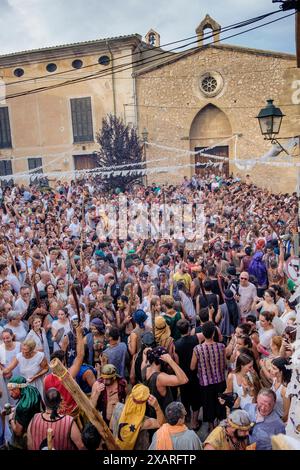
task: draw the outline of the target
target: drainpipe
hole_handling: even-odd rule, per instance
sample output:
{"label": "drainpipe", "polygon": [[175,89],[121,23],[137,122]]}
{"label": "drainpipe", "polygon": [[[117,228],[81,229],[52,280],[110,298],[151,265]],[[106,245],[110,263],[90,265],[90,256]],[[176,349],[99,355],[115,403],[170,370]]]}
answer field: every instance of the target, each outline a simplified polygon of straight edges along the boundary
{"label": "drainpipe", "polygon": [[134,109],[135,125],[138,131],[139,127],[139,118],[138,101],[137,92],[136,81],[136,77],[134,73],[133,74],[133,91],[134,105]]}
{"label": "drainpipe", "polygon": [[110,54],[111,63],[112,77],[112,83],[113,101],[113,106],[114,114],[116,117],[116,102],[115,89],[115,85],[114,66],[114,60],[110,45],[109,46],[109,41],[106,41],[106,44]]}

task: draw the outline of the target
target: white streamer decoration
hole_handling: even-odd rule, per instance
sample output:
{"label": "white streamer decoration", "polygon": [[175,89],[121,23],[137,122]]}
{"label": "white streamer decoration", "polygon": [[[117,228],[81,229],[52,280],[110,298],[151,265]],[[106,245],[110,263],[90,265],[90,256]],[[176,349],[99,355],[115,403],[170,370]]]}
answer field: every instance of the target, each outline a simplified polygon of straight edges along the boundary
{"label": "white streamer decoration", "polygon": [[[37,170],[53,165],[62,155],[66,156],[66,152],[59,154],[51,154],[57,156],[57,158],[47,163],[41,167],[22,173],[0,176],[0,180],[7,180],[11,178],[17,180],[26,178],[32,174],[36,177],[63,178],[71,178],[83,176],[99,176],[103,178],[107,178],[114,176],[142,175],[175,172],[179,169],[190,168],[195,168],[198,164],[191,163],[180,165],[161,167],[156,167],[149,166],[155,163],[171,160],[167,157],[159,158],[158,159],[111,166],[99,168],[78,170],[49,172],[38,173]],[[237,159],[237,147],[238,135],[234,135],[198,152],[161,145],[154,142],[147,142],[146,146],[162,149],[169,152],[178,154],[172,158],[178,158],[183,154],[196,155],[200,155],[209,159],[205,164],[211,167],[217,167],[221,170],[224,162],[229,161],[241,170],[247,170],[253,168],[256,164],[269,165],[281,168],[293,168],[300,167],[300,162],[295,162],[291,156],[286,157],[284,162],[276,162],[272,159],[268,159],[273,153],[273,148],[260,158],[250,159]],[[233,139],[235,140],[234,149],[234,159],[230,159],[226,157],[210,154],[205,152]],[[204,168],[204,162],[197,167]],[[134,168],[131,170],[121,170],[124,168]],[[220,163],[214,163],[210,160],[217,160]],[[145,164],[148,168],[139,168]],[[22,159],[15,159],[16,162]]]}

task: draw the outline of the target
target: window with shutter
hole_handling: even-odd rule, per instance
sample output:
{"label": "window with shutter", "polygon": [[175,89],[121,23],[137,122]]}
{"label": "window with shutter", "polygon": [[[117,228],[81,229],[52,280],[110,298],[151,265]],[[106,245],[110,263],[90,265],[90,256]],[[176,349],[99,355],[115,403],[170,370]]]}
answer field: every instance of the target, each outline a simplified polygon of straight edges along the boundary
{"label": "window with shutter", "polygon": [[31,173],[43,173],[42,164],[42,158],[38,157],[36,158],[28,158],[28,169],[31,170],[35,170],[36,168],[36,171],[31,171]]}
{"label": "window with shutter", "polygon": [[41,157],[37,157],[35,158],[28,158],[28,168],[30,171],[30,183],[35,184],[37,184],[41,179],[41,177],[39,176],[35,176],[33,175],[43,173],[42,163],[42,159]]}
{"label": "window with shutter", "polygon": [[73,133],[74,143],[83,142],[90,142],[94,141],[94,139],[92,113],[91,99],[89,96],[84,98],[79,98],[71,99],[71,109],[72,119]]}
{"label": "window with shutter", "polygon": [[[12,164],[11,160],[0,160],[0,176],[12,175]],[[5,180],[1,180],[1,186],[3,187],[10,186],[12,183],[13,185],[13,179],[12,178]]]}
{"label": "window with shutter", "polygon": [[8,107],[0,107],[0,148],[10,148],[12,147],[11,134],[9,118]]}

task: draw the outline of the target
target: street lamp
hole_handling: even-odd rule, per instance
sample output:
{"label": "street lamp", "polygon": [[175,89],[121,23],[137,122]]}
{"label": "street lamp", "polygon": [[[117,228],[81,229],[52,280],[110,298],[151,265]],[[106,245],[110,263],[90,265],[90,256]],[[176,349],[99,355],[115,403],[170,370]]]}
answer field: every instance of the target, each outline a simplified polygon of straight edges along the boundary
{"label": "street lamp", "polygon": [[274,106],[272,99],[268,99],[266,107],[261,109],[257,117],[260,126],[261,132],[265,140],[270,140],[272,144],[277,143],[280,147],[280,148],[288,154],[288,152],[282,146],[278,141],[275,136],[278,135],[280,130],[282,119],[285,115],[282,112],[280,108]]}
{"label": "street lamp", "polygon": [[145,127],[142,132],[142,137],[144,144],[147,142],[148,142],[148,138],[149,134],[148,130]]}
{"label": "street lamp", "polygon": [[[144,128],[141,135],[142,135],[143,144],[144,154],[144,161],[146,164],[146,148],[148,140],[149,133],[147,129],[145,128]],[[145,182],[147,186],[147,175],[145,175]]]}
{"label": "street lamp", "polygon": [[[269,140],[273,143],[278,144],[280,148],[288,154],[287,150],[283,148],[281,144],[278,141],[275,136],[279,133],[282,119],[285,115],[282,113],[281,109],[274,106],[273,100],[269,99],[266,107],[261,109],[257,117],[260,127],[262,135],[264,135],[265,140]],[[298,195],[298,212],[297,233],[295,237],[295,255],[299,256],[300,226],[300,189],[299,184],[300,178],[300,174],[298,174],[297,197]]]}

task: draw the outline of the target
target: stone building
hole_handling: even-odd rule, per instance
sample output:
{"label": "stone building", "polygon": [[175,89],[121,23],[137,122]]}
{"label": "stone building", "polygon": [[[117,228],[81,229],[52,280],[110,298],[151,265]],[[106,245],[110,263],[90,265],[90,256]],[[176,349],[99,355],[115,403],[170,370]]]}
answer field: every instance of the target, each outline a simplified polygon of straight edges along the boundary
{"label": "stone building", "polygon": [[[142,37],[137,34],[9,54],[0,56],[0,175],[22,174],[32,170],[47,172],[70,172],[76,169],[94,168],[96,164],[96,158],[93,152],[99,148],[95,137],[101,127],[102,119],[110,113],[120,116],[134,126],[138,125],[135,105],[135,78],[131,72],[153,53],[150,42],[155,45],[155,34],[149,31],[149,44],[142,41]],[[46,88],[41,93],[30,93],[39,88]],[[85,79],[94,75],[92,79]],[[61,86],[68,82],[68,86]]]}
{"label": "stone building", "polygon": [[[214,147],[206,152],[229,158],[222,170],[242,175],[250,173],[253,181],[276,191],[295,191],[297,176],[294,168],[280,168],[257,164],[252,167],[234,163],[235,157],[242,159],[259,157],[270,149],[271,143],[263,140],[255,117],[270,97],[285,115],[280,132],[283,145],[289,138],[300,134],[300,91],[300,75],[293,55],[234,46],[217,42],[222,27],[207,15],[197,28],[198,46],[180,53],[165,51],[160,47],[160,35],[151,28],[144,40],[137,34],[22,52],[0,56],[0,176],[38,171],[71,175],[74,169],[94,168],[96,164],[95,152],[98,148],[95,135],[100,130],[102,119],[110,112],[137,127],[140,134],[147,128],[149,145],[145,147],[148,167],[165,167],[164,172],[148,175],[148,181],[175,182],[194,173],[196,161],[207,161],[206,157],[187,153],[208,147]],[[204,36],[207,27],[214,31],[214,43],[205,45]],[[299,146],[289,151],[297,158]],[[275,162],[287,159],[282,152]],[[38,93],[31,93],[37,89],[44,90]],[[299,99],[292,99],[296,92]],[[150,163],[158,159],[161,163]]]}
{"label": "stone building", "polygon": [[[300,135],[300,99],[293,102],[293,88],[300,87],[300,72],[296,67],[295,56],[289,54],[248,48],[218,43],[221,26],[207,15],[195,31],[198,36],[198,47],[173,55],[159,63],[143,67],[135,73],[137,80],[137,103],[140,128],[146,128],[148,132],[147,160],[149,168],[155,166],[150,161],[164,159],[162,165],[166,168],[164,173],[149,176],[149,181],[162,182],[174,182],[182,180],[183,175],[191,175],[195,170],[195,161],[204,162],[210,160],[205,157],[168,149],[168,147],[194,152],[207,147],[216,146],[211,150],[205,152],[230,158],[222,170],[228,173],[238,174],[243,177],[249,172],[254,183],[275,191],[295,191],[297,183],[297,168],[283,168],[259,164],[247,166],[234,162],[235,157],[239,159],[251,159],[258,158],[270,150],[272,145],[262,137],[256,117],[260,109],[265,106],[267,99],[273,99],[275,105],[280,107],[284,115],[279,137],[283,146],[289,142],[289,138]],[[203,45],[204,32],[208,27],[215,32],[214,43],[207,45]],[[292,161],[299,161],[299,146],[296,139],[296,145],[288,152],[294,156]],[[278,157],[274,158],[274,162],[286,161],[287,157],[283,151]],[[170,174],[170,167],[180,166]],[[162,147],[153,147],[152,142]]]}

